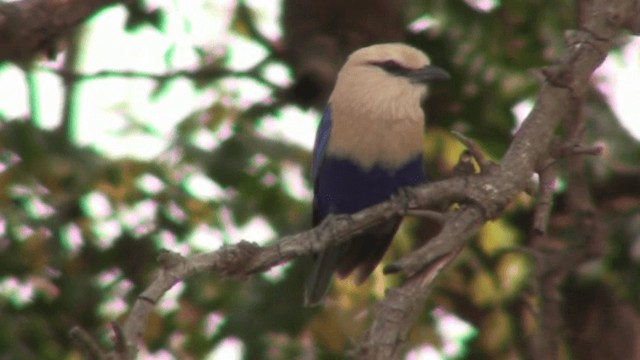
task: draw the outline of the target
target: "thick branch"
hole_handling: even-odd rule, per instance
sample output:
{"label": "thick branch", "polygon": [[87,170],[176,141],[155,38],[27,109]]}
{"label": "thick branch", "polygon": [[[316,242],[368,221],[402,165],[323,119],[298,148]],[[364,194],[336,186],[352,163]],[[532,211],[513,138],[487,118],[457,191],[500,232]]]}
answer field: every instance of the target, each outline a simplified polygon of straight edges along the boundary
{"label": "thick branch", "polygon": [[[458,222],[450,237],[438,236],[420,249],[391,265],[392,271],[402,271],[409,275],[418,271],[429,261],[465,244],[486,219],[494,218],[520,192],[526,189],[539,161],[547,157],[550,144],[559,122],[567,118],[573,99],[585,93],[589,87],[589,79],[592,73],[605,59],[615,36],[621,29],[617,28],[613,32],[610,18],[616,19],[620,25],[629,17],[633,16],[634,2],[629,0],[619,0],[615,2],[607,2],[603,1],[598,4],[594,4],[591,16],[585,23],[585,30],[576,31],[568,40],[568,52],[564,59],[546,71],[547,79],[540,92],[534,107],[517,132],[508,150],[499,166],[491,169],[486,173],[475,176],[468,177],[464,192],[473,203],[458,217]],[[413,194],[421,200],[425,195],[420,187]],[[472,208],[476,208],[475,215],[467,215]]]}
{"label": "thick branch", "polygon": [[385,295],[385,300],[377,304],[375,317],[371,326],[361,341],[359,347],[355,349],[354,353],[357,359],[373,360],[378,359],[383,360],[402,357],[408,333],[415,318],[413,316],[419,312],[423,305],[435,280],[440,273],[458,254],[460,249],[440,258],[424,271],[408,279],[402,287],[389,290]]}
{"label": "thick branch", "polygon": [[[196,273],[212,271],[225,275],[243,275],[267,269],[280,263],[302,255],[314,253],[347,240],[352,236],[393,216],[405,214],[408,209],[429,208],[442,203],[460,202],[464,205],[446,221],[440,234],[421,248],[388,267],[386,271],[399,271],[410,275],[410,279],[400,287],[390,292],[376,308],[376,319],[358,349],[361,354],[373,349],[387,360],[400,357],[399,341],[403,341],[424,300],[433,279],[486,221],[499,215],[502,210],[516,195],[527,187],[537,164],[548,155],[549,143],[559,122],[567,118],[572,98],[580,97],[587,89],[589,76],[604,59],[612,44],[612,39],[620,33],[620,27],[630,22],[630,18],[640,16],[633,0],[593,1],[583,30],[573,33],[569,38],[568,54],[562,61],[546,70],[547,82],[541,90],[535,106],[515,136],[500,165],[490,167],[480,174],[453,178],[417,187],[389,201],[372,207],[350,216],[332,216],[315,229],[283,238],[274,245],[264,248],[244,242],[210,253],[184,258],[168,252],[161,257],[163,268],[153,282],[138,299],[124,325],[121,338],[126,342],[127,358],[135,358],[145,324],[151,310],[160,297],[176,283]],[[392,311],[401,312],[393,316]]]}
{"label": "thick branch", "polygon": [[[560,121],[567,119],[574,99],[581,97],[588,89],[590,75],[604,60],[613,43],[613,39],[621,32],[621,28],[640,16],[639,2],[630,0],[606,1],[607,0],[592,1],[583,29],[568,36],[568,53],[564,59],[546,71],[547,81],[540,92],[534,108],[516,134],[498,169],[489,168],[488,174],[470,177],[466,192],[474,202],[462,209],[459,216],[447,223],[437,237],[399,261],[389,266],[386,270],[401,271],[414,275],[434,260],[455,252],[462,247],[487,219],[495,215],[521,191],[526,189],[536,165],[546,158],[553,134]],[[423,299],[430,287],[422,288],[423,293],[409,291],[418,286],[412,281],[408,281],[393,292],[409,294],[411,298],[404,298],[400,301],[391,296],[386,296],[376,310],[374,323],[361,343],[359,348],[375,349],[376,358],[399,359],[401,354],[395,341],[377,342],[374,348],[369,339],[403,340],[412,322],[407,321],[404,327],[398,328],[395,318],[416,319],[420,307],[413,306],[399,307]],[[401,316],[391,317],[387,324],[380,324],[380,319],[389,319],[388,308],[401,312]],[[422,198],[420,188],[415,191],[417,198]]]}
{"label": "thick branch", "polygon": [[[116,344],[116,348],[126,348],[126,355],[111,353],[110,358],[135,359],[137,352],[137,345],[141,340],[148,317],[158,301],[174,285],[198,273],[213,272],[223,276],[244,276],[255,272],[262,271],[297,257],[314,254],[326,248],[348,240],[354,235],[385,221],[394,216],[405,214],[409,207],[430,207],[439,203],[460,201],[465,198],[464,189],[465,179],[454,178],[421,186],[421,197],[409,199],[405,196],[397,196],[388,201],[371,207],[350,216],[331,216],[316,228],[293,235],[284,237],[273,245],[266,247],[262,247],[243,241],[237,244],[223,248],[213,252],[185,257],[166,251],[159,256],[161,268],[153,281],[138,298],[124,324],[121,339],[126,344]],[[83,343],[83,338],[78,336],[77,341]],[[74,329],[74,333],[81,333],[80,329]],[[83,347],[91,347],[90,343]]]}

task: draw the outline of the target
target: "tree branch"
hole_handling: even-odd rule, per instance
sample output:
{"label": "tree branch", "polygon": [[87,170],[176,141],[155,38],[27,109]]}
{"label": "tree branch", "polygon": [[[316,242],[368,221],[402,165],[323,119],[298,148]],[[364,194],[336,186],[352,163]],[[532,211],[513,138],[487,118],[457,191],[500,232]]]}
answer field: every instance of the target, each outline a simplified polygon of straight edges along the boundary
{"label": "tree branch", "polygon": [[[640,1],[624,0],[613,1],[597,0],[590,3],[591,7],[582,29],[567,36],[568,52],[563,60],[545,71],[547,81],[541,90],[535,105],[516,134],[511,145],[498,168],[483,169],[484,173],[471,177],[466,190],[473,202],[461,210],[459,216],[446,223],[441,233],[422,247],[387,267],[386,271],[402,271],[410,276],[437,259],[458,252],[487,219],[493,216],[519,192],[525,189],[538,163],[547,158],[551,139],[559,122],[568,118],[573,100],[581,98],[588,89],[590,75],[602,63],[613,44],[613,40],[621,31],[623,26],[640,17]],[[376,310],[375,319],[360,346],[373,350],[371,359],[399,359],[401,354],[397,349],[397,343],[389,340],[403,339],[412,322],[407,320],[404,327],[398,328],[392,318],[386,324],[379,324],[380,318],[384,318],[386,308],[399,308],[395,305],[412,304],[412,299],[397,299],[392,296],[386,296]],[[419,288],[413,281],[408,281],[393,292],[405,292],[416,301],[423,302],[429,287],[424,288],[422,292],[409,292],[408,288]],[[407,306],[402,313],[402,319],[415,319],[420,308]],[[385,339],[384,343],[371,344],[369,339]],[[423,188],[415,189],[415,195],[420,199]]]}
{"label": "tree branch", "polygon": [[456,258],[458,253],[464,248],[460,247],[455,251],[449,253],[433,262],[429,267],[422,272],[410,278],[400,287],[389,290],[385,295],[385,300],[376,305],[374,321],[364,336],[357,348],[352,353],[357,359],[370,360],[381,360],[401,358],[407,338],[409,332],[417,314],[422,308],[436,278],[447,265]]}
{"label": "tree branch", "polygon": [[[223,276],[245,276],[259,271],[263,271],[282,263],[301,256],[314,254],[324,249],[348,240],[354,235],[385,221],[394,216],[405,214],[410,206],[406,197],[396,196],[390,200],[371,207],[352,215],[329,216],[316,228],[293,235],[284,237],[270,246],[261,247],[245,241],[208,253],[184,257],[169,251],[163,251],[158,259],[162,266],[151,283],[137,299],[124,324],[121,338],[127,343],[125,355],[110,354],[111,358],[122,359],[135,359],[137,352],[137,345],[141,340],[148,317],[159,300],[173,285],[188,278],[193,275],[205,272],[213,272]],[[464,199],[463,186],[464,182],[459,177],[422,186],[426,197],[413,200],[415,208],[422,207],[429,207],[442,202],[454,202]],[[82,333],[81,329],[73,328],[73,333]],[[83,344],[85,348],[95,348],[90,344]],[[82,342],[85,337],[77,337],[76,341]]]}
{"label": "tree branch", "polygon": [[215,63],[206,64],[198,69],[192,70],[185,69],[169,71],[162,73],[150,73],[138,71],[118,70],[104,70],[92,73],[87,73],[72,71],[65,69],[41,68],[45,71],[49,71],[62,77],[67,82],[101,79],[106,78],[149,79],[160,82],[165,82],[179,78],[186,78],[198,82],[218,80],[226,77],[247,78],[253,79],[261,84],[273,89],[278,89],[276,85],[265,79],[261,72],[264,66],[272,60],[272,57],[267,57],[249,69],[241,71],[235,71],[224,68]]}
{"label": "tree branch", "polygon": [[[153,282],[138,298],[118,337],[126,341],[126,355],[111,353],[112,357],[134,359],[148,316],[160,297],[175,284],[196,273],[213,271],[225,276],[244,275],[263,270],[296,257],[314,253],[347,240],[352,236],[397,215],[404,215],[408,210],[429,208],[438,204],[457,202],[462,204],[461,209],[447,219],[440,233],[421,248],[385,268],[385,272],[402,272],[410,277],[403,285],[390,291],[375,309],[375,319],[355,353],[361,358],[398,359],[401,354],[401,346],[437,275],[456,255],[485,222],[499,215],[504,207],[526,188],[540,160],[549,156],[549,146],[555,130],[560,122],[568,118],[573,99],[580,98],[588,88],[590,74],[601,64],[623,26],[640,16],[640,9],[634,0],[594,0],[582,29],[571,33],[568,39],[568,53],[559,63],[544,70],[547,82],[543,86],[533,109],[514,137],[513,141],[500,165],[485,168],[480,174],[452,178],[409,189],[405,194],[352,215],[328,217],[318,228],[282,238],[273,245],[262,248],[244,241],[210,253],[191,256],[186,258],[167,252],[159,256],[162,267]],[[376,354],[370,357],[361,354]]]}

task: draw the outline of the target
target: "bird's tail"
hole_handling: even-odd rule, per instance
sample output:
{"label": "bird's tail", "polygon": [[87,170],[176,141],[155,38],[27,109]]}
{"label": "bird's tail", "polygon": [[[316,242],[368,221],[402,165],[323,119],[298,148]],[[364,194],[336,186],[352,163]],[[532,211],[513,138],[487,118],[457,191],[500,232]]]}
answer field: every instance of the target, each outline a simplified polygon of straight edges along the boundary
{"label": "bird's tail", "polygon": [[320,253],[314,261],[312,270],[306,284],[305,293],[305,305],[310,306],[318,304],[322,299],[326,293],[332,280],[334,271],[337,269],[339,261],[345,250],[345,243],[333,248],[327,249]]}

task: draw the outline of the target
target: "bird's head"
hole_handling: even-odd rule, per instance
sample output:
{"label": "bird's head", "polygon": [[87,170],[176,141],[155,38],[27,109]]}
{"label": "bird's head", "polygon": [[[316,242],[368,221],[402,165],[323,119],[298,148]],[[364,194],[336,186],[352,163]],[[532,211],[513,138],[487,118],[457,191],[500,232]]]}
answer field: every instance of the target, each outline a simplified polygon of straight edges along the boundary
{"label": "bird's head", "polygon": [[407,45],[396,43],[369,46],[358,50],[351,54],[339,74],[329,102],[332,113],[332,132],[327,151],[335,156],[346,157],[356,161],[365,168],[378,164],[391,168],[398,167],[422,151],[424,124],[424,115],[420,102],[427,94],[427,84],[432,81],[448,79],[449,74],[440,68],[431,65],[428,57],[421,51]]}
{"label": "bird's head", "polygon": [[362,48],[352,53],[338,75],[335,88],[330,100],[331,103],[342,98],[358,102],[373,98],[384,103],[401,100],[400,104],[405,103],[409,106],[416,106],[427,93],[427,84],[433,81],[449,79],[449,74],[441,68],[431,65],[428,56],[416,48],[400,43],[387,43]]}

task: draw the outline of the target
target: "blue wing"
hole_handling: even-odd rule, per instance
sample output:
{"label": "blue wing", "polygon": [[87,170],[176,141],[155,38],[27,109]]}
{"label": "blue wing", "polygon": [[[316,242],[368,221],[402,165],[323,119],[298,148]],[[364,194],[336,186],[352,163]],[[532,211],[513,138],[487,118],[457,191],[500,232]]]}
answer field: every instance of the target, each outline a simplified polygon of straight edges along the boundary
{"label": "blue wing", "polygon": [[328,105],[324,112],[319,125],[316,135],[312,157],[312,179],[315,181],[317,178],[321,164],[323,160],[329,140],[331,132],[332,123],[331,118],[331,110]]}
{"label": "blue wing", "polygon": [[[318,225],[329,213],[350,214],[387,199],[401,187],[415,185],[425,181],[424,172],[421,155],[416,155],[414,159],[408,159],[407,164],[393,171],[377,166],[365,170],[349,159],[336,158],[326,154],[331,133],[332,123],[331,107],[327,106],[317,130],[312,157],[312,177],[314,185],[313,216],[313,226]],[[401,218],[395,218],[380,226],[341,244],[316,254],[314,264],[306,285],[305,300],[308,305],[318,303],[326,293],[335,271],[343,278],[358,268],[358,283],[364,281],[380,261],[387,249],[400,223]]]}

